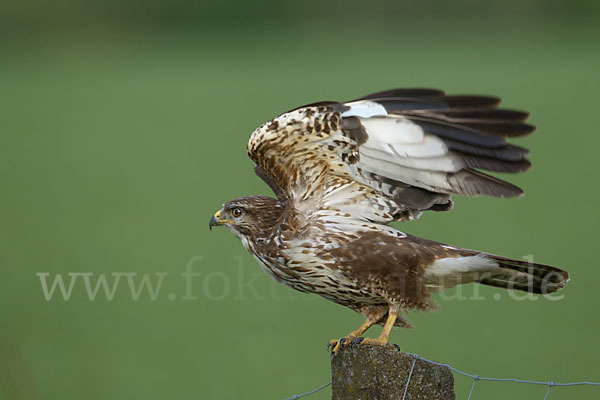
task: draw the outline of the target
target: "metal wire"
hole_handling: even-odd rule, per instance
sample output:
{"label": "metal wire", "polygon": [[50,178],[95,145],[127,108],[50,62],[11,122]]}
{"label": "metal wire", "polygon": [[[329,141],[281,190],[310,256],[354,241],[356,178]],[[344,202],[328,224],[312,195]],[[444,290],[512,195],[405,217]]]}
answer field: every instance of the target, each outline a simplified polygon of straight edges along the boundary
{"label": "metal wire", "polygon": [[545,395],[544,400],[547,400],[550,392],[550,389],[554,386],[554,382],[548,382],[548,387]]}
{"label": "metal wire", "polygon": [[[477,382],[482,381],[510,382],[523,383],[548,386],[544,398],[544,400],[548,399],[550,391],[553,387],[558,386],[568,387],[585,385],[596,386],[600,386],[600,382],[581,381],[579,382],[569,382],[561,383],[550,381],[539,381],[525,380],[514,378],[493,378],[470,374],[457,369],[449,365],[424,358],[416,354],[408,353],[404,353],[413,356],[413,361],[404,391],[403,400],[406,397],[409,383],[410,383],[417,359],[436,365],[447,367],[452,371],[459,374],[474,379],[467,399],[470,400]],[[328,383],[308,392],[290,397],[284,400],[296,400],[317,392],[332,384],[332,382]]]}
{"label": "metal wire", "polygon": [[296,400],[303,397],[310,395],[319,391],[332,384],[332,382],[330,382],[317,388],[313,390],[302,394],[296,395],[294,395],[284,400]]}
{"label": "metal wire", "polygon": [[473,378],[473,383],[470,390],[467,400],[470,400],[474,389],[477,382],[479,380],[479,376],[475,375]]}
{"label": "metal wire", "polygon": [[405,400],[408,388],[415,366],[418,356],[414,355],[413,358],[413,360],[410,372],[406,383],[404,393],[402,399],[403,400]]}

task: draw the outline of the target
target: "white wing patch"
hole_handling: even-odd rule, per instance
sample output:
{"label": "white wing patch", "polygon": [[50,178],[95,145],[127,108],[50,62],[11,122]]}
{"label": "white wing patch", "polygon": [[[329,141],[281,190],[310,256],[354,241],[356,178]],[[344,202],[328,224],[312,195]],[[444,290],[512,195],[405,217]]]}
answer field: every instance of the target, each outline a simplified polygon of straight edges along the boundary
{"label": "white wing patch", "polygon": [[399,116],[389,116],[387,117],[374,117],[366,119],[361,119],[361,123],[365,128],[369,138],[376,142],[380,142],[390,144],[409,144],[422,143],[424,139],[424,132],[421,127],[407,119]]}
{"label": "white wing patch", "polygon": [[384,116],[388,114],[385,108],[381,105],[375,102],[369,101],[357,101],[353,102],[345,103],[346,106],[350,107],[350,109],[342,113],[342,117],[348,117],[355,116],[363,118],[368,118],[376,116]]}
{"label": "white wing patch", "polygon": [[395,165],[420,170],[451,172],[455,172],[464,168],[464,164],[458,156],[452,154],[442,140],[432,135],[426,134],[420,126],[403,117],[394,116],[383,118],[379,117],[360,120],[368,135],[368,140],[360,147],[361,163],[360,167],[368,170],[372,167],[378,170],[381,175],[390,176],[384,171],[388,170],[393,176],[404,175],[407,171],[401,170],[395,171]]}
{"label": "white wing patch", "polygon": [[414,143],[387,143],[378,139],[377,137],[370,137],[368,141],[360,147],[374,150],[392,153],[399,157],[429,158],[434,157],[440,157],[448,154],[449,150],[442,140],[432,135],[425,135],[421,141]]}
{"label": "white wing patch", "polygon": [[463,168],[464,164],[459,157],[451,154],[440,157],[423,158],[401,157],[389,151],[387,152],[370,149],[363,146],[360,149],[359,153],[361,157],[361,162],[382,171],[390,170],[393,174],[395,166],[399,166],[422,170],[449,172],[457,172]]}
{"label": "white wing patch", "polygon": [[358,163],[352,166],[351,176],[364,183],[369,184],[361,176],[356,169],[375,174],[411,185],[439,193],[453,193],[455,189],[446,174],[458,172],[466,167],[464,161],[457,155],[449,151],[447,145],[439,138],[434,135],[426,134],[422,128],[405,117],[394,115],[384,117],[378,116],[367,118],[361,118],[360,121],[368,136],[367,141],[360,146],[359,151],[360,158]]}

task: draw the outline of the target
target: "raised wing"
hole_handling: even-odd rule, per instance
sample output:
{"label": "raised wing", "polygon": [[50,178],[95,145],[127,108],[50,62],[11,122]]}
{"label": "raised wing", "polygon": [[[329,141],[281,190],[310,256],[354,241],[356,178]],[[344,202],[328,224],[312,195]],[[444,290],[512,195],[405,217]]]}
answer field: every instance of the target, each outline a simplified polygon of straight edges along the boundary
{"label": "raised wing", "polygon": [[309,202],[313,207],[326,208],[335,202],[337,210],[358,212],[360,217],[381,222],[411,218],[426,210],[444,211],[452,207],[450,196],[455,194],[515,197],[524,193],[517,186],[485,174],[481,170],[515,173],[528,169],[531,164],[526,158],[527,150],[507,143],[506,138],[526,135],[534,131],[534,127],[525,123],[528,113],[496,108],[500,102],[499,98],[484,96],[447,96],[441,91],[429,89],[396,89],[366,96],[346,103],[324,102],[301,107],[283,114],[258,128],[249,139],[248,151],[265,179],[280,197],[287,197],[298,203]]}

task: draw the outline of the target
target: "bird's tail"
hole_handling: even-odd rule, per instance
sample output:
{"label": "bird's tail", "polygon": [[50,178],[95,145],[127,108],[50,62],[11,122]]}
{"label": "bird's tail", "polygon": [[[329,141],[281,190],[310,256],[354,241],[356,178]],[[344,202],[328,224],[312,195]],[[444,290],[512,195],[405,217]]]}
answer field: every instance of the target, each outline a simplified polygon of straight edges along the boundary
{"label": "bird's tail", "polygon": [[483,253],[461,249],[459,257],[450,257],[438,259],[426,272],[425,276],[426,284],[430,291],[439,291],[459,284],[475,282],[486,285],[538,294],[550,294],[564,287],[570,278],[568,272],[555,267]]}
{"label": "bird's tail", "polygon": [[551,266],[525,261],[518,260],[492,255],[485,255],[499,265],[497,268],[482,276],[477,282],[483,284],[507,289],[524,291],[539,294],[549,294],[563,288],[569,280],[569,275],[567,271]]}

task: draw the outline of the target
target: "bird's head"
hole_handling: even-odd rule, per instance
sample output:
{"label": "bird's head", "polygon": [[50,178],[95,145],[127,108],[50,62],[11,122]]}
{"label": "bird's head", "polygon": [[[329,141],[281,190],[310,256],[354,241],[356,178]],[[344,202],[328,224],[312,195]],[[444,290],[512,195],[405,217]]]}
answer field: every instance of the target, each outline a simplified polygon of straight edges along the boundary
{"label": "bird's head", "polygon": [[285,203],[276,199],[265,196],[250,196],[236,199],[228,202],[212,216],[209,222],[209,228],[223,225],[227,227],[237,236],[241,238],[246,237],[250,237],[259,238],[268,235],[280,220],[285,208]]}

